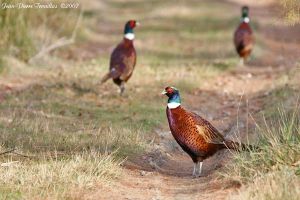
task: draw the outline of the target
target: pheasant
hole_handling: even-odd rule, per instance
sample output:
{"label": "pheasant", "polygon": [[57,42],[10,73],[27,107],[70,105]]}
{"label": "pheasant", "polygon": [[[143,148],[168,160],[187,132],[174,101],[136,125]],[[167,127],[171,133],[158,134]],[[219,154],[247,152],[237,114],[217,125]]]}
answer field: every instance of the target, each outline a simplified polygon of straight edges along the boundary
{"label": "pheasant", "polygon": [[181,100],[179,92],[175,87],[166,87],[162,94],[168,95],[168,102],[166,112],[169,125],[172,134],[176,141],[186,153],[190,156],[194,163],[193,177],[199,177],[201,174],[203,161],[214,154],[218,151],[225,148],[239,151],[240,150],[246,150],[254,147],[250,145],[242,144],[225,139],[215,127],[206,120],[195,113],[194,112],[190,112],[181,107]]}
{"label": "pheasant", "polygon": [[240,25],[239,25],[234,34],[234,42],[236,50],[240,57],[240,64],[243,65],[244,65],[247,58],[250,55],[254,45],[254,39],[253,32],[249,24],[250,20],[248,13],[249,13],[249,9],[247,6],[243,6],[245,7],[242,7],[242,17]]}
{"label": "pheasant", "polygon": [[101,85],[109,79],[112,78],[114,83],[119,86],[120,90],[120,94],[122,95],[125,89],[125,82],[127,82],[130,78],[133,72],[134,68],[136,64],[136,52],[134,46],[133,41],[135,37],[133,30],[133,29],[140,24],[137,21],[133,20],[129,20],[125,25],[124,32],[124,36],[123,41],[118,44],[118,45],[113,51],[111,55],[110,62],[109,72],[105,75],[103,77],[100,82]]}

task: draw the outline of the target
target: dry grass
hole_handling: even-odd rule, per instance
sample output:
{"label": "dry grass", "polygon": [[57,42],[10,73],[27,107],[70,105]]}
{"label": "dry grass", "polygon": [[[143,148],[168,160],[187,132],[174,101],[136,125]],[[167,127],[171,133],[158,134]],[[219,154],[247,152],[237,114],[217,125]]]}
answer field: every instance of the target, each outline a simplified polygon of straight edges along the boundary
{"label": "dry grass", "polygon": [[259,150],[246,152],[237,154],[234,154],[234,162],[227,168],[225,176],[232,180],[238,181],[244,184],[242,188],[237,192],[232,193],[227,199],[263,200],[264,199],[277,200],[298,199],[300,192],[299,188],[300,180],[300,125],[299,92],[300,85],[298,80],[300,75],[298,69],[294,69],[278,79],[277,88],[273,89],[265,100],[266,104],[263,111],[259,114],[264,116],[256,116],[257,120],[257,133],[259,137],[256,145],[259,146]]}
{"label": "dry grass", "polygon": [[[112,120],[122,121],[109,114],[110,111],[106,111],[98,108],[94,104],[90,105],[79,101],[68,105],[68,96],[60,96],[62,92],[56,88],[37,86],[27,90],[20,94],[14,94],[1,106],[0,123],[2,152],[7,149],[16,148],[18,152],[26,155],[35,156],[31,159],[23,159],[22,156],[11,155],[1,156],[0,163],[17,162],[10,164],[6,167],[0,167],[1,186],[6,185],[0,188],[0,199],[9,199],[13,198],[20,199],[64,199],[71,195],[70,191],[93,189],[98,184],[104,184],[119,176],[121,172],[119,167],[120,159],[140,153],[145,149],[147,142],[144,138],[144,129],[130,124],[124,128],[119,124],[113,124]],[[123,120],[124,124],[128,123],[128,120]],[[59,101],[65,101],[61,105]]]}
{"label": "dry grass", "polygon": [[274,170],[278,170],[286,166],[292,166],[300,160],[300,121],[298,107],[296,107],[294,112],[288,113],[279,109],[278,114],[278,118],[266,122],[265,127],[259,127],[258,131],[260,136],[258,145],[260,149],[257,151],[250,151],[250,153],[238,154],[236,158],[236,167],[229,170],[232,177],[237,177],[238,179],[250,181],[255,178]]}
{"label": "dry grass", "polygon": [[260,177],[255,179],[254,182],[246,187],[244,187],[236,194],[229,196],[228,199],[235,200],[267,200],[265,199],[272,200],[295,200],[299,199],[300,193],[299,184],[300,186],[300,180],[299,175],[295,174],[295,171],[287,168],[266,174]]}
{"label": "dry grass", "polygon": [[300,23],[300,1],[298,0],[281,0],[280,3],[284,10],[284,14],[285,20],[288,25],[295,25]]}
{"label": "dry grass", "polygon": [[[60,37],[70,37],[75,26],[80,10],[79,9],[20,9],[17,8],[13,9],[1,9],[0,18],[0,32],[1,36],[0,43],[1,48],[0,53],[2,55],[11,55],[17,57],[22,60],[27,61],[33,56],[44,48],[56,42]],[[20,2],[15,0],[0,0],[0,6],[4,3],[8,5],[15,5]],[[32,4],[32,1],[27,0],[21,2],[26,4]],[[56,0],[50,2],[59,4],[64,1]],[[63,19],[68,19],[67,21]]]}
{"label": "dry grass", "polygon": [[9,166],[0,167],[0,199],[60,199],[65,198],[71,195],[70,191],[78,189],[93,189],[99,182],[104,183],[120,175],[119,161],[116,161],[113,156],[101,154],[93,151],[87,151],[82,153],[73,155],[67,158],[49,157],[40,158],[38,161],[26,161],[12,162],[13,158],[6,160]]}
{"label": "dry grass", "polygon": [[[161,113],[157,112],[152,113],[156,108],[147,107],[138,104],[138,100],[132,99],[128,102],[124,102],[117,95],[102,97],[93,93],[89,87],[85,88],[85,82],[79,83],[81,81],[71,84],[67,83],[69,79],[64,80],[67,82],[59,82],[57,78],[55,84],[35,85],[18,94],[13,94],[7,97],[7,101],[3,102],[0,107],[1,111],[0,117],[1,143],[8,147],[12,148],[16,147],[24,151],[35,152],[46,152],[55,150],[70,153],[68,152],[81,151],[87,149],[97,149],[102,152],[112,152],[119,148],[119,153],[125,155],[130,152],[137,152],[143,149],[146,143],[144,136],[144,132],[149,130],[158,124],[158,119],[155,118]],[[100,104],[110,99],[114,102],[104,105]],[[132,104],[130,112],[128,110],[128,104]],[[120,105],[117,109],[115,103]],[[140,113],[142,109],[145,113]],[[139,122],[135,125],[134,121]],[[138,113],[133,115],[129,113]],[[117,112],[122,111],[122,113]]]}
{"label": "dry grass", "polygon": [[299,105],[291,109],[278,109],[277,112],[273,112],[264,123],[260,123],[258,127],[259,141],[257,145],[261,149],[257,150],[235,155],[235,162],[229,166],[226,176],[231,179],[240,181],[246,184],[238,194],[234,194],[228,198],[231,199],[270,199],[274,200],[289,199],[295,199],[299,196],[300,155],[300,123]]}

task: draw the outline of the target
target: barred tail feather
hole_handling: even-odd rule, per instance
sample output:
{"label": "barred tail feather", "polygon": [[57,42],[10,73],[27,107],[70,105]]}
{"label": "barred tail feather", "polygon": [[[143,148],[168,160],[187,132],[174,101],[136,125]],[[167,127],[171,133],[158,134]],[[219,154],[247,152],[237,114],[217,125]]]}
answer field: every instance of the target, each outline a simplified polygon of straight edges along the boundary
{"label": "barred tail feather", "polygon": [[256,150],[260,149],[256,146],[242,143],[235,142],[228,140],[226,141],[224,141],[224,147],[230,149],[237,151],[248,151]]}

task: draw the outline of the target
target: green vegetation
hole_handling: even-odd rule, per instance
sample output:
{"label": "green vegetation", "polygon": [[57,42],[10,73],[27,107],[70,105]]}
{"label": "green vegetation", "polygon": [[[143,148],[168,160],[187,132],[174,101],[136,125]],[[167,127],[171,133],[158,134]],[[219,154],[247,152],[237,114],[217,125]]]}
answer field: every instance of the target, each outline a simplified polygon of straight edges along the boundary
{"label": "green vegetation", "polygon": [[276,171],[288,166],[292,167],[295,163],[296,165],[300,158],[300,129],[299,107],[296,107],[294,111],[288,112],[280,110],[277,112],[278,116],[266,122],[265,127],[259,127],[258,131],[260,136],[258,145],[260,150],[256,151],[252,151],[249,153],[238,154],[236,161],[238,162],[237,167],[229,171],[244,180],[252,180],[259,176],[263,175],[271,171]]}
{"label": "green vegetation", "polygon": [[[267,105],[266,110],[266,114],[257,126],[258,137],[259,135],[257,146],[259,146],[259,150],[241,153],[234,155],[234,162],[228,168],[226,176],[231,179],[240,181],[247,184],[239,193],[229,197],[231,199],[270,199],[274,200],[289,199],[297,199],[300,193],[299,187],[300,175],[300,117],[298,97],[299,93],[286,87],[282,89],[277,89],[271,93],[269,98],[274,101],[265,100],[273,105]],[[281,106],[276,111],[276,109],[281,99]],[[280,98],[275,102],[273,98]],[[292,104],[297,106],[292,107]]]}
{"label": "green vegetation", "polygon": [[[106,96],[99,96],[93,91],[91,92],[83,87],[85,83],[92,84],[87,82],[74,80],[73,84],[69,85],[69,78],[65,81],[59,82],[57,77],[55,85],[36,85],[26,90],[19,94],[13,94],[4,102],[0,105],[1,111],[1,141],[7,148],[20,147],[25,151],[36,152],[41,152],[54,150],[67,152],[80,151],[87,149],[98,149],[102,152],[119,150],[119,152],[138,150],[141,142],[141,148],[143,145],[143,132],[151,130],[151,128],[157,126],[162,117],[162,109],[158,109],[157,101],[155,102],[142,96],[132,99],[128,97],[124,100],[120,99],[117,94]],[[147,105],[138,103],[143,100]]]}

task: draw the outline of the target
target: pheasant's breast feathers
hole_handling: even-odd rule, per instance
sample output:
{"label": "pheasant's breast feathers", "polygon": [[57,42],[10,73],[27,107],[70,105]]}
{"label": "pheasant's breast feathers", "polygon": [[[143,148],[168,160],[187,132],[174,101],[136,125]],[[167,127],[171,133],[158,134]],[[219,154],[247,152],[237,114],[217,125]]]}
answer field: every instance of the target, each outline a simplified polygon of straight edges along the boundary
{"label": "pheasant's breast feathers", "polygon": [[249,23],[242,22],[242,24],[241,22],[237,29],[237,31],[245,31],[249,33],[252,33],[252,30],[249,24]]}
{"label": "pheasant's breast feathers", "polygon": [[239,44],[238,43],[243,41],[252,42],[254,38],[253,35],[251,27],[250,28],[249,24],[245,23],[241,23],[237,29],[236,30],[234,34],[234,38],[235,44]]}
{"label": "pheasant's breast feathers", "polygon": [[251,52],[253,48],[254,41],[254,37],[252,31],[252,30],[248,23],[242,22],[237,29],[234,34],[234,43],[237,51],[241,57],[247,57]]}

